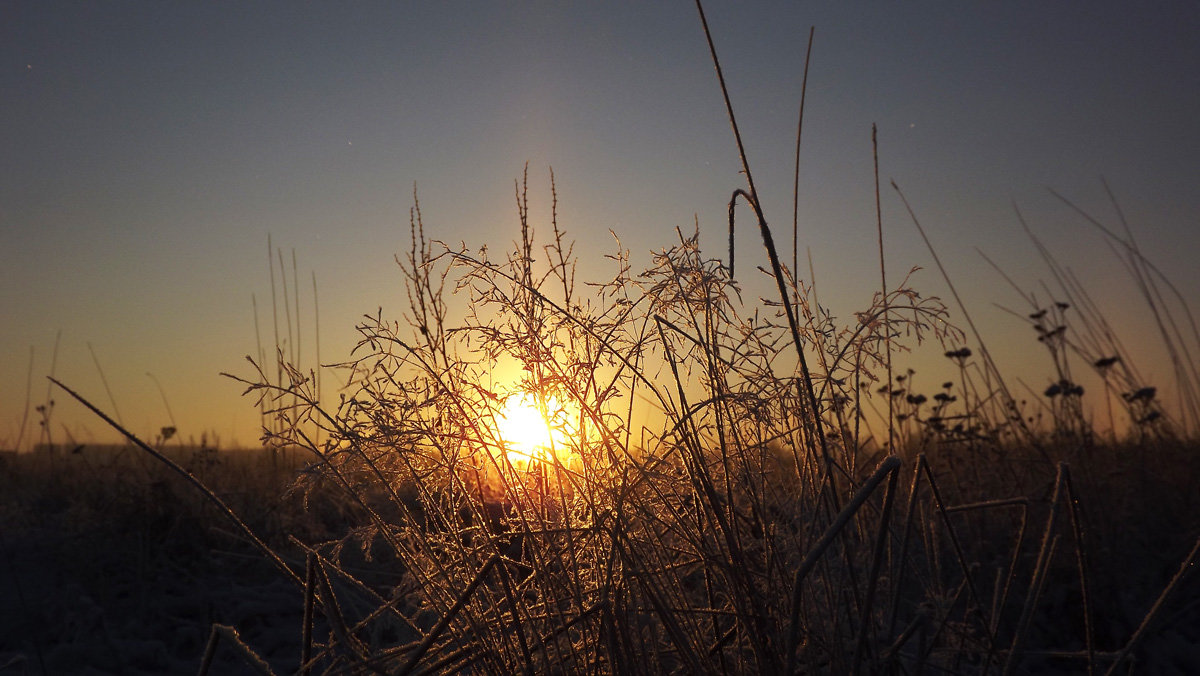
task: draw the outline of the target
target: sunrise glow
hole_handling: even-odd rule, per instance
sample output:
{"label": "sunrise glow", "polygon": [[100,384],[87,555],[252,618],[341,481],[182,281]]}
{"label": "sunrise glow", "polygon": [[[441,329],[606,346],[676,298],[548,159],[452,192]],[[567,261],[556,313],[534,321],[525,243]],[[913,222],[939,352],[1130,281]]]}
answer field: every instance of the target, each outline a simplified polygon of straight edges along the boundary
{"label": "sunrise glow", "polygon": [[[508,397],[497,418],[497,430],[510,462],[526,464],[536,461],[546,462],[551,459],[552,450],[558,450],[568,447],[568,432],[565,428],[565,412],[562,405],[554,398],[547,399],[544,414],[533,397],[527,394],[515,394]],[[555,422],[548,421],[547,416]]]}

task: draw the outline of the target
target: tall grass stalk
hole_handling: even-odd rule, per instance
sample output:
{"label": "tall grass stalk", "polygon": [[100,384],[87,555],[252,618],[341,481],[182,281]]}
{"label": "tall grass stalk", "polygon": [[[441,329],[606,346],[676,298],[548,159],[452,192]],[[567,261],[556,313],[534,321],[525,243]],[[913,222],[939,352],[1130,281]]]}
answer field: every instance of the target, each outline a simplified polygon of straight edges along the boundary
{"label": "tall grass stalk", "polygon": [[86,344],[100,378],[106,394],[113,409],[115,418],[124,425],[120,415],[119,410],[103,369],[92,345],[89,340]]}
{"label": "tall grass stalk", "polygon": [[[43,402],[34,408],[40,418],[38,422],[40,428],[35,448],[40,447],[46,449],[52,459],[55,454],[54,438],[52,426],[55,401],[52,396],[52,389],[49,384]],[[49,374],[52,378],[56,374],[57,370],[59,348],[61,343],[62,331],[60,328],[56,333],[54,345],[51,355]]]}
{"label": "tall grass stalk", "polygon": [[25,391],[25,404],[23,410],[19,431],[13,446],[14,451],[21,452],[28,421],[30,408],[32,400],[32,392],[33,374],[35,358],[35,348],[31,344],[29,352],[29,363],[27,371],[27,379]]}
{"label": "tall grass stalk", "polygon": [[809,34],[804,63],[797,125],[795,151],[795,163],[793,175],[792,210],[792,270],[794,274],[798,269],[797,257],[798,253],[799,231],[798,227],[799,201],[799,187],[801,141],[803,137],[803,125],[809,69],[815,32],[815,26],[811,26]]}
{"label": "tall grass stalk", "polygon": [[[886,299],[888,291],[885,262],[885,251],[883,235],[882,214],[879,180],[878,141],[877,128],[873,123],[872,128],[872,149],[876,222],[877,228],[880,278],[880,297]],[[891,348],[892,336],[890,332],[885,335],[884,348],[884,353],[888,386],[891,387],[894,378],[892,366],[892,352]],[[895,442],[894,435],[895,397],[888,396],[888,418],[887,422],[888,436],[888,449],[894,448]],[[888,325],[888,307],[885,301],[883,308],[883,323]]]}

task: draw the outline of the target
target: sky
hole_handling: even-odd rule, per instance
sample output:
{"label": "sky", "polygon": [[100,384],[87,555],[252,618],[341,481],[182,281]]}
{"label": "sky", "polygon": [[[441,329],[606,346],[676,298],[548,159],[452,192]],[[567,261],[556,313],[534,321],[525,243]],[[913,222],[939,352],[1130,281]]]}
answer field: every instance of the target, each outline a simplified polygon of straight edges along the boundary
{"label": "sky", "polygon": [[[244,356],[256,352],[254,304],[268,327],[271,289],[268,239],[300,273],[302,327],[320,334],[322,362],[348,358],[363,313],[399,317],[405,296],[393,255],[405,249],[415,184],[430,237],[503,250],[518,234],[513,184],[528,163],[534,227],[547,225],[550,168],[557,184],[559,220],[581,253],[580,279],[608,279],[600,254],[611,252],[614,232],[639,266],[697,222],[707,253],[722,257],[727,200],[744,178],[696,8],[687,2],[203,3],[0,2],[0,284],[0,447],[37,440],[36,406],[45,402],[51,373],[148,438],[173,419],[183,438],[218,437],[223,446],[254,443],[259,417],[224,371],[250,376]],[[980,257],[981,249],[1027,291],[1049,276],[1017,221],[1014,205],[1052,251],[1085,281],[1128,345],[1143,345],[1142,374],[1162,385],[1170,375],[1135,289],[1098,232],[1048,191],[1052,188],[1114,227],[1118,221],[1101,179],[1107,180],[1144,251],[1191,301],[1200,293],[1200,125],[1200,5],[1189,2],[1015,2],[999,3],[710,3],[706,10],[760,196],[777,241],[789,247],[795,139],[807,35],[816,27],[805,107],[799,190],[800,259],[811,253],[822,303],[843,319],[868,306],[878,279],[871,130],[877,124],[885,253],[892,280],[920,265],[913,284],[927,296],[948,292],[889,180],[903,189],[998,360],[1037,387],[1050,377],[1048,360],[1025,325],[995,305],[1022,309],[1021,300]],[[100,421],[58,392],[51,425],[56,440],[107,441],[114,437]],[[757,233],[745,227],[737,235],[740,266],[765,264]],[[312,276],[316,277],[321,323],[312,324]]]}

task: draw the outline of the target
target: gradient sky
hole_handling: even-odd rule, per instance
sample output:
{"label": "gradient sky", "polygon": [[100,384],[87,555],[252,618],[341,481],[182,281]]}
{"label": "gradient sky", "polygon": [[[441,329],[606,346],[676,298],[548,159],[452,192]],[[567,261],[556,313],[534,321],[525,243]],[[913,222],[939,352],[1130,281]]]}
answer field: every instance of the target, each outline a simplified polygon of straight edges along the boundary
{"label": "gradient sky", "polygon": [[[561,222],[589,263],[611,249],[611,228],[641,265],[697,218],[710,255],[722,255],[726,204],[741,170],[697,13],[691,3],[66,3],[37,1],[0,3],[0,345],[0,447],[13,445],[21,425],[31,347],[34,351],[34,406],[43,400],[58,330],[57,376],[109,410],[96,356],[124,422],[148,437],[169,419],[150,372],[160,381],[184,437],[216,432],[224,445],[253,442],[258,418],[239,388],[217,372],[248,373],[243,356],[256,350],[251,296],[270,307],[267,237],[298,259],[307,314],[315,272],[320,294],[322,358],[331,362],[348,356],[357,318],[382,306],[385,317],[402,311],[403,288],[391,256],[405,247],[413,184],[417,184],[428,233],[446,241],[503,247],[517,235],[512,183],[528,161],[535,226],[548,212],[550,166],[556,174]],[[842,318],[867,306],[878,279],[871,163],[871,124],[879,125],[881,178],[901,184],[1002,362],[1038,386],[1051,376],[1030,330],[992,306],[1020,302],[974,251],[978,246],[1029,290],[1047,275],[1015,220],[1013,201],[1056,254],[1085,280],[1129,345],[1147,339],[1142,373],[1161,384],[1169,374],[1146,327],[1149,316],[1097,232],[1046,192],[1050,186],[1111,224],[1116,222],[1100,178],[1108,179],[1146,252],[1192,300],[1200,289],[1200,125],[1200,3],[1037,2],[987,3],[709,3],[708,14],[764,206],[780,242],[790,242],[792,162],[804,51],[810,25],[817,27],[807,97],[801,176],[801,246],[811,248],[823,302]],[[947,292],[896,195],[887,189],[882,205],[890,277],[924,265],[914,284],[929,296]],[[101,422],[56,393],[55,436],[65,427],[82,440],[111,439]],[[757,234],[746,227],[737,238],[744,271],[762,260]],[[32,412],[25,445],[37,432]]]}

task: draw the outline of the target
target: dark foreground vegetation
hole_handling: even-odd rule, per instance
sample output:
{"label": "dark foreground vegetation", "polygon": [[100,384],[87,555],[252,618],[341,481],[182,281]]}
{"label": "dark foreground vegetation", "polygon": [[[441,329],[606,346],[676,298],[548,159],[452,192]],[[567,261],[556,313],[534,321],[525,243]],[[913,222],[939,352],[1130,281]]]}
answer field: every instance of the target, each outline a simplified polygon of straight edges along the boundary
{"label": "dark foreground vegetation", "polygon": [[[1200,586],[1190,576],[1164,595],[1200,529],[1195,444],[1164,442],[1050,449],[1070,465],[1069,482],[1055,487],[1056,468],[1035,452],[1007,449],[984,455],[966,448],[939,448],[926,456],[930,473],[917,480],[916,501],[911,500],[916,461],[902,464],[896,485],[877,489],[803,580],[798,666],[805,671],[843,673],[857,660],[863,673],[981,673],[989,650],[998,673],[1021,632],[1016,673],[1075,673],[1104,672],[1136,635],[1120,673],[1194,673],[1200,666]],[[540,590],[570,563],[564,534],[531,523],[518,549],[513,518],[456,526],[477,560],[449,561],[465,579],[446,589],[424,589],[380,535],[365,558],[361,536],[342,541],[351,528],[371,527],[371,515],[333,495],[283,496],[301,467],[300,456],[244,451],[211,453],[192,467],[301,576],[310,542],[330,587],[314,589],[313,673],[396,672],[446,616],[451,621],[414,666],[419,670],[521,671],[525,656],[518,644],[510,654],[484,643],[526,631],[531,670],[658,672],[690,669],[666,630],[674,622],[702,671],[751,672],[759,670],[736,634],[741,617],[730,599],[724,613],[708,612],[705,575],[731,574],[720,559],[688,559],[671,550],[653,554],[680,559],[680,571],[615,563],[614,580],[631,577],[629,597],[661,593],[659,604],[634,605],[629,598],[619,610],[581,612],[569,588]],[[3,518],[0,673],[191,673],[199,668],[214,625],[229,626],[276,673],[297,673],[304,635],[306,586],[289,581],[193,487],[133,447],[98,462],[105,450],[85,448],[72,455],[8,455],[0,469],[0,514]],[[780,552],[780,532],[829,522],[817,515],[775,513],[759,527],[747,511],[735,513],[744,550],[775,548],[782,586],[746,612],[787,620],[799,553]],[[243,652],[225,637],[217,644],[210,673],[257,673]],[[654,661],[616,663],[601,641],[607,631]],[[425,598],[431,590],[465,602],[452,616]],[[698,643],[707,631],[731,634],[722,648]],[[558,633],[581,632],[574,646],[554,643],[553,629],[570,624]],[[680,586],[637,588],[639,578],[664,578]],[[549,605],[551,593],[559,616],[535,615],[534,602]],[[767,581],[760,564],[746,570],[759,585]],[[419,507],[410,491],[401,499],[406,508]],[[882,559],[876,560],[880,531],[886,535]],[[412,535],[398,518],[393,535]],[[802,534],[812,550],[820,534]],[[436,664],[453,656],[459,664]]]}

